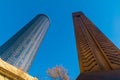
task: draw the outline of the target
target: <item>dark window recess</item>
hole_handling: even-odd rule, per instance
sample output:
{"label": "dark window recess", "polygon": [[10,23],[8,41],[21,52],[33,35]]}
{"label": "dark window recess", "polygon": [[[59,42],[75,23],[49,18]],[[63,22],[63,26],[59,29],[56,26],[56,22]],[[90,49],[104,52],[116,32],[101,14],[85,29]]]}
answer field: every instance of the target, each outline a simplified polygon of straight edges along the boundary
{"label": "dark window recess", "polygon": [[75,16],[78,17],[80,17],[80,15]]}

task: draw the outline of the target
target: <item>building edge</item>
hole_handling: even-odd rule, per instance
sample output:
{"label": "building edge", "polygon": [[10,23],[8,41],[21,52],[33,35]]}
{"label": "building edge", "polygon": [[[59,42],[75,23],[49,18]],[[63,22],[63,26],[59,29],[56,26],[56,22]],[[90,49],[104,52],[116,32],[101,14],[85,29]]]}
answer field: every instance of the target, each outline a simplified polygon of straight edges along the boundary
{"label": "building edge", "polygon": [[0,80],[39,80],[35,77],[33,77],[21,70],[15,67],[10,64],[8,64],[8,63],[4,61],[0,58]]}
{"label": "building edge", "polygon": [[45,16],[49,21],[50,22],[51,21],[50,18],[45,14],[41,13],[36,15],[41,16]]}

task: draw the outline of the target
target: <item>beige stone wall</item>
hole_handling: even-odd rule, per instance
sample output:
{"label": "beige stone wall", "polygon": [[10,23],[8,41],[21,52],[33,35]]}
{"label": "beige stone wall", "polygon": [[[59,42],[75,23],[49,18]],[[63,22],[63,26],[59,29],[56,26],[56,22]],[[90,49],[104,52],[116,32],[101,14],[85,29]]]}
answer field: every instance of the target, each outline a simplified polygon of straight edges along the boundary
{"label": "beige stone wall", "polygon": [[1,59],[0,60],[0,80],[37,80],[37,78],[35,78],[29,75],[23,71],[9,64]]}
{"label": "beige stone wall", "polygon": [[0,74],[0,80],[11,80],[11,79]]}

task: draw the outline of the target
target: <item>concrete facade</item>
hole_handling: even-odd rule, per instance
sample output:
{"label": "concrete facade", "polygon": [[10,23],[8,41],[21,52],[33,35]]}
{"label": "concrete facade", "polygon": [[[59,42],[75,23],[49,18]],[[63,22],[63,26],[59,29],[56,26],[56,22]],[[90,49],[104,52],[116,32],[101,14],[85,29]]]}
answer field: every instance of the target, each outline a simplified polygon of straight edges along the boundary
{"label": "concrete facade", "polygon": [[36,80],[38,79],[29,75],[23,71],[7,63],[1,59],[0,60],[0,80]]}
{"label": "concrete facade", "polygon": [[[113,73],[117,75],[120,73],[120,71],[118,71],[116,74],[116,70],[119,70],[120,70],[120,52],[118,48],[101,32],[85,15],[81,12],[75,12],[77,13],[73,13],[74,28],[75,30],[76,42],[78,54],[79,63],[80,67],[80,77],[79,76],[78,80],[94,80],[93,78],[101,75],[101,76],[105,78],[101,80],[109,80],[107,79],[108,75],[110,77],[112,74]],[[80,79],[81,76],[83,76],[89,79],[82,79],[84,78]],[[95,73],[94,74],[94,75],[89,76],[87,76],[91,74],[91,73]],[[100,74],[102,73],[106,75],[104,75]],[[97,75],[95,75],[95,74],[99,74]],[[118,80],[116,79],[115,79],[113,80]],[[91,79],[89,78],[92,77]],[[118,79],[120,80],[120,78]],[[98,79],[99,79],[99,76]]]}

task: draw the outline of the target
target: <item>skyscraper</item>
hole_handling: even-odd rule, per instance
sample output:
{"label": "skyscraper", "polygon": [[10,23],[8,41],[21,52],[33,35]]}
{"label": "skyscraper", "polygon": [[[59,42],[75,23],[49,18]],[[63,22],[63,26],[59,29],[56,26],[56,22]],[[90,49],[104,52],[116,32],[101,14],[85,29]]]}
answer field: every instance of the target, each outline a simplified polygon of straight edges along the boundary
{"label": "skyscraper", "polygon": [[24,71],[28,71],[29,68],[39,48],[39,46],[48,28],[50,24],[49,18],[45,15],[43,14],[39,14],[41,15],[38,15],[26,25],[11,38],[1,46],[0,51],[0,57],[5,61],[20,69],[22,69]]}
{"label": "skyscraper", "polygon": [[[76,40],[78,55],[80,67],[81,74],[78,78],[77,80],[98,80],[96,79],[105,80],[112,80],[112,79],[116,80],[120,79],[119,75],[118,77],[118,73],[120,73],[119,68],[120,70],[120,52],[118,48],[101,32],[85,15],[81,12],[75,12],[77,13],[73,13],[73,17],[74,25]],[[115,76],[112,75],[114,74]],[[101,79],[100,77],[101,75]]]}

